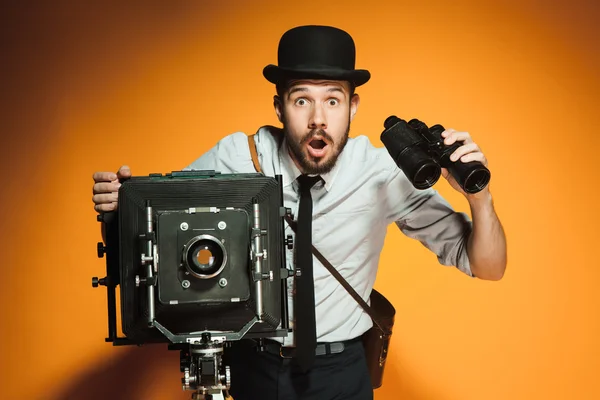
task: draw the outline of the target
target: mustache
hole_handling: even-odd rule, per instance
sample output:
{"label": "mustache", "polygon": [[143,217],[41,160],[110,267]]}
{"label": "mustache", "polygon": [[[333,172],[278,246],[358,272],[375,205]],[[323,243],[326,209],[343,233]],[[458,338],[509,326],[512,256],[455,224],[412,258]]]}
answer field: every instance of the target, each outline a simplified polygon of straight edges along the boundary
{"label": "mustache", "polygon": [[330,143],[334,142],[333,138],[322,129],[313,129],[305,135],[301,140],[301,144],[304,144],[308,142],[314,138],[315,136],[319,136]]}

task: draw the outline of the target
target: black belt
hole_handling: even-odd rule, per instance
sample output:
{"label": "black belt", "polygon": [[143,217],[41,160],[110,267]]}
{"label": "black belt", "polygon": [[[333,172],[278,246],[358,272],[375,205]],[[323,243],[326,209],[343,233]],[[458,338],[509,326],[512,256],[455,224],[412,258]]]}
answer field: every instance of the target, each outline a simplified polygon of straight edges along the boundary
{"label": "black belt", "polygon": [[[317,356],[336,354],[342,353],[349,344],[360,341],[362,337],[357,337],[357,338],[345,341],[325,343],[317,343],[315,354]],[[286,346],[282,346],[279,342],[268,339],[264,341],[264,349],[268,352],[272,354],[278,355],[283,358],[295,358],[296,347]]]}

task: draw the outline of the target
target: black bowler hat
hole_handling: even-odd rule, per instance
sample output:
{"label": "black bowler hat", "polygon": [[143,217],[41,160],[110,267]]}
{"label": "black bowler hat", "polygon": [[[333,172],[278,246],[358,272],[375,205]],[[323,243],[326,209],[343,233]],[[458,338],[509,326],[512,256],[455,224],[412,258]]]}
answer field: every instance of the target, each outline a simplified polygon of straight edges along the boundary
{"label": "black bowler hat", "polygon": [[295,27],[284,33],[280,40],[278,50],[278,65],[267,65],[262,72],[265,78],[272,83],[276,84],[288,79],[319,79],[342,80],[353,82],[355,86],[359,86],[367,82],[370,78],[369,71],[355,69],[355,45],[353,39],[347,32],[334,27],[310,25]]}

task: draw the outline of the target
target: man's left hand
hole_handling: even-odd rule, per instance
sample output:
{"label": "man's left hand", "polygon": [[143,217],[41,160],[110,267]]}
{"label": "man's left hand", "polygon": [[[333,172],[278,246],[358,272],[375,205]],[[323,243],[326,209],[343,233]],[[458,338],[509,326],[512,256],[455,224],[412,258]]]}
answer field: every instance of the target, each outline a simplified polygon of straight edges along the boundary
{"label": "man's left hand", "polygon": [[[441,134],[444,139],[444,144],[451,145],[458,141],[464,143],[450,155],[450,160],[454,162],[458,160],[462,162],[480,161],[487,168],[488,162],[485,156],[481,151],[478,145],[474,143],[469,133],[465,132],[457,131],[453,129],[447,129]],[[489,196],[489,183],[484,189],[477,193],[471,194],[466,193],[460,186],[456,180],[449,172],[446,168],[442,168],[442,175],[450,184],[453,188],[463,194],[468,199],[472,199],[485,198]]]}

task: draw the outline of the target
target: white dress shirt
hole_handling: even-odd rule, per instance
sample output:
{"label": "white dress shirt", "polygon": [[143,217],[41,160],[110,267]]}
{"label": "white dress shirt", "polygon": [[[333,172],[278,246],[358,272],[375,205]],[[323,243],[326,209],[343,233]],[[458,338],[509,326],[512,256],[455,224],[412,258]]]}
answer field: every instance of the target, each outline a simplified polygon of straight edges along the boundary
{"label": "white dress shirt", "polygon": [[[404,234],[419,241],[437,255],[440,264],[455,267],[472,277],[465,244],[473,226],[467,214],[456,212],[434,189],[416,190],[396,165],[385,148],[375,148],[365,135],[349,139],[334,168],[322,176],[324,183],[317,183],[311,190],[313,201],[313,244],[367,302],[375,281],[381,251],[389,223],[395,223]],[[313,256],[315,293],[317,342],[343,341],[360,336],[372,326],[372,320],[322,264]],[[264,174],[268,176],[282,175],[283,182],[284,206],[292,210],[293,215],[297,217],[299,197],[296,179],[301,173],[289,155],[284,139],[281,147],[277,138],[283,136],[279,128],[264,126],[259,129],[255,137],[259,160]],[[246,133],[238,132],[224,137],[209,151],[186,167],[185,170],[213,170],[223,173],[255,173]],[[289,283],[290,328],[294,326],[293,285]],[[294,269],[293,250],[288,250],[286,257],[289,269]],[[292,332],[285,338],[276,339],[287,345],[293,345],[294,337]],[[295,235],[290,227],[286,225],[286,235]]]}

